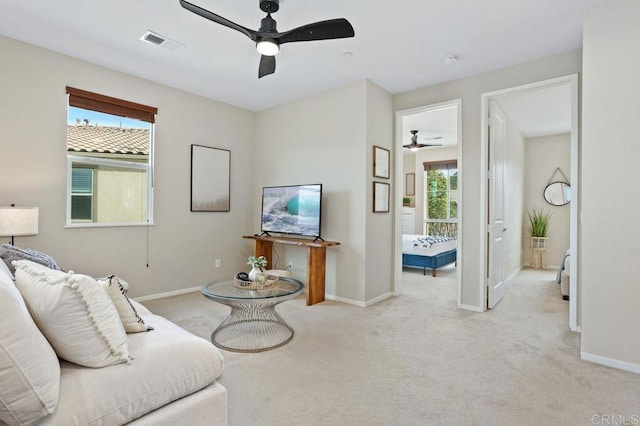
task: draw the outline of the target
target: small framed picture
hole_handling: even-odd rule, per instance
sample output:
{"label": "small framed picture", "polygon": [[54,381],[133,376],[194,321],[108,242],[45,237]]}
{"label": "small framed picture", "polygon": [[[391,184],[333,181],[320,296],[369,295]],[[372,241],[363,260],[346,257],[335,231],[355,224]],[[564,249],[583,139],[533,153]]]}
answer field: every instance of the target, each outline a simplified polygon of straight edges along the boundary
{"label": "small framed picture", "polygon": [[415,194],[415,173],[407,173],[406,175],[405,190],[405,195],[410,196],[414,196]]}
{"label": "small framed picture", "polygon": [[390,187],[389,183],[377,182],[373,182],[373,213],[389,213]]}
{"label": "small framed picture", "polygon": [[390,177],[390,151],[384,148],[377,146],[373,146],[373,176],[375,177],[389,179]]}

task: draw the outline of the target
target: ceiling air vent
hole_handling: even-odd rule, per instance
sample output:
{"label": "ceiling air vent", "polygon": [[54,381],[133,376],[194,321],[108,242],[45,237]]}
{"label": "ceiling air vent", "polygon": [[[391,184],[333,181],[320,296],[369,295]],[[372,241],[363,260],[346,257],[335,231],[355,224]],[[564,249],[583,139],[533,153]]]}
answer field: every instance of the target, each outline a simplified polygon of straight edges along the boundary
{"label": "ceiling air vent", "polygon": [[169,50],[174,51],[182,47],[182,44],[170,39],[150,30],[147,30],[140,39],[141,40],[148,43],[165,48]]}

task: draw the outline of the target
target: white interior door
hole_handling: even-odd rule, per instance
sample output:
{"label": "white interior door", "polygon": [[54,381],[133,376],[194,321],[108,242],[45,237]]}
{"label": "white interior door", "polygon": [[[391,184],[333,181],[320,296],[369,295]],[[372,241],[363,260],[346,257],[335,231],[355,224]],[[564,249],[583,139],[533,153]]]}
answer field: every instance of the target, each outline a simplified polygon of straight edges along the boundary
{"label": "white interior door", "polygon": [[488,288],[487,297],[487,308],[493,308],[503,297],[505,292],[504,275],[504,234],[507,230],[505,225],[504,214],[505,209],[504,200],[505,152],[506,147],[505,122],[505,115],[495,101],[491,100],[489,107],[489,142],[488,147],[489,151],[488,192],[489,196],[488,211],[488,261],[487,270],[488,274],[487,281]]}

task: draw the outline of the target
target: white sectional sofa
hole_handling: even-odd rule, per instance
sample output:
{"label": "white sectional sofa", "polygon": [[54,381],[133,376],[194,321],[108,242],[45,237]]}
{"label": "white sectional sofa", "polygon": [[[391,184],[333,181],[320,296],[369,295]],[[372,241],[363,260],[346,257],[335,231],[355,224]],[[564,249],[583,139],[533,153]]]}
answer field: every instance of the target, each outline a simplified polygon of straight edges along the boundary
{"label": "white sectional sofa", "polygon": [[152,331],[126,334],[131,361],[100,368],[89,368],[59,359],[37,326],[9,270],[0,259],[0,425],[170,425],[227,425],[227,396],[225,388],[216,381],[223,371],[223,354],[208,341],[193,335],[162,317],[154,315],[141,305],[132,302],[145,323],[153,327]]}

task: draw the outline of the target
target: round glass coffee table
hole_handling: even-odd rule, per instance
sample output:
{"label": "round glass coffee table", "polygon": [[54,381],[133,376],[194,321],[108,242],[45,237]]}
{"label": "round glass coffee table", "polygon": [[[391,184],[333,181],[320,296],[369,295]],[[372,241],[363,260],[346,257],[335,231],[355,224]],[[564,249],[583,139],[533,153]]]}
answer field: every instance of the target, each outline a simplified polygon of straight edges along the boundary
{"label": "round glass coffee table", "polygon": [[203,285],[201,289],[202,294],[209,299],[231,307],[231,314],[211,333],[211,340],[214,345],[225,350],[237,352],[260,352],[276,348],[286,344],[293,338],[294,331],[275,310],[275,306],[280,303],[293,298],[303,291],[303,284],[299,281],[289,278],[280,278],[278,285],[264,290],[249,290],[237,288],[233,279],[221,279]]}

